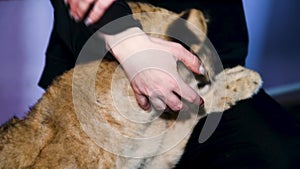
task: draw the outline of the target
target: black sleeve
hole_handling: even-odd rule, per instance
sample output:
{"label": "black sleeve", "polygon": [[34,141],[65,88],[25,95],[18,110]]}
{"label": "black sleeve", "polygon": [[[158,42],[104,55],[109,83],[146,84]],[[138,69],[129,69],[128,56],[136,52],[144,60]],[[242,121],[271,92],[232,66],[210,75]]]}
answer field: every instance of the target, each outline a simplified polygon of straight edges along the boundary
{"label": "black sleeve", "polygon": [[[39,84],[42,88],[46,89],[52,82],[56,77],[62,74],[66,71],[74,67],[78,56],[82,49],[85,44],[95,32],[105,25],[121,17],[126,16],[131,14],[131,11],[129,7],[126,2],[122,0],[118,0],[112,4],[99,21],[94,24],[87,27],[83,22],[75,22],[70,16],[68,7],[65,5],[63,0],[51,0],[52,5],[54,10],[54,22],[51,36],[48,45],[46,53],[46,58],[45,65]],[[110,26],[100,29],[105,33],[110,34],[114,34],[122,31],[128,28],[137,26],[141,27],[139,23],[130,16],[126,18],[126,22],[121,22],[124,24],[110,24]],[[106,50],[104,40],[97,38],[96,46],[89,50],[89,56],[98,55],[100,51]],[[107,58],[114,59],[114,58],[109,52],[104,56]],[[86,60],[90,60],[94,57],[88,58],[87,56]]]}
{"label": "black sleeve", "polygon": [[[102,27],[101,31],[108,34],[115,34],[124,30],[131,27],[141,27],[140,23],[133,18],[130,14],[132,14],[131,10],[126,2],[122,0],[118,0],[113,3],[107,10],[100,20],[93,25],[87,26],[82,22],[75,22],[70,16],[68,7],[64,4],[63,0],[51,0],[54,10],[54,26],[53,31],[57,32],[57,34],[60,38],[65,44],[72,53],[75,58],[77,57],[81,49],[87,40],[97,31]],[[126,22],[122,22],[122,24],[113,24],[108,27],[102,28],[105,25],[119,18],[124,17],[122,16],[126,16]],[[50,50],[46,52],[51,52]]]}
{"label": "black sleeve", "polygon": [[[101,31],[107,34],[115,34],[127,29],[131,27],[140,27],[141,29],[141,24],[137,21],[131,16],[132,12],[127,3],[123,1],[118,0],[112,4],[110,8],[107,9],[107,10],[98,22],[88,27],[92,33],[96,31],[100,28],[102,28]],[[122,18],[122,20],[118,22],[112,22],[120,18]],[[110,25],[105,27],[102,26],[109,24],[107,23],[110,23]]]}

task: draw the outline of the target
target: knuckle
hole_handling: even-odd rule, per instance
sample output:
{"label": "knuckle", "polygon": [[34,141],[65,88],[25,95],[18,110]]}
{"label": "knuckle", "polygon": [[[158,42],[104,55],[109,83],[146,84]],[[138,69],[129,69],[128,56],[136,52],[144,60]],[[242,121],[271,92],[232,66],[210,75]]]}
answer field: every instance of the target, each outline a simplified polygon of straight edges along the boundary
{"label": "knuckle", "polygon": [[102,5],[96,5],[98,6],[94,6],[92,12],[92,14],[96,15],[100,13],[101,13],[101,8],[100,10],[101,6]]}
{"label": "knuckle", "polygon": [[93,13],[92,11],[90,15],[89,16],[90,20],[93,22],[95,22],[97,20],[97,16],[98,14],[93,11]]}
{"label": "knuckle", "polygon": [[110,5],[110,3],[106,1],[98,1],[98,3],[96,3],[96,8],[97,6],[98,10],[106,10]]}
{"label": "knuckle", "polygon": [[168,104],[170,108],[174,111],[178,111],[182,109],[183,107],[183,105],[181,101],[175,96],[171,98],[168,100],[168,103],[170,104]]}
{"label": "knuckle", "polygon": [[101,3],[97,3],[94,8],[94,11],[101,12],[99,11],[104,10],[104,5]]}
{"label": "knuckle", "polygon": [[184,48],[181,44],[174,42],[172,43],[173,49],[179,50],[180,51],[184,49]]}
{"label": "knuckle", "polygon": [[187,98],[189,102],[193,103],[197,101],[198,100],[198,96],[195,94],[191,94],[191,96],[190,94],[188,98]]}
{"label": "knuckle", "polygon": [[176,90],[179,89],[179,85],[178,87],[177,83],[173,82],[169,84],[170,89],[174,91],[178,91]]}
{"label": "knuckle", "polygon": [[71,4],[70,2],[69,6],[69,10],[73,12],[74,12],[77,7],[77,5],[75,4]]}
{"label": "knuckle", "polygon": [[112,4],[115,0],[103,0],[103,2],[102,0],[103,4],[106,8]]}
{"label": "knuckle", "polygon": [[181,48],[183,46],[179,43],[175,42],[170,42],[172,43],[174,47]]}
{"label": "knuckle", "polygon": [[176,104],[175,104],[173,108],[174,111],[178,111],[182,109],[183,107],[182,103],[180,102]]}

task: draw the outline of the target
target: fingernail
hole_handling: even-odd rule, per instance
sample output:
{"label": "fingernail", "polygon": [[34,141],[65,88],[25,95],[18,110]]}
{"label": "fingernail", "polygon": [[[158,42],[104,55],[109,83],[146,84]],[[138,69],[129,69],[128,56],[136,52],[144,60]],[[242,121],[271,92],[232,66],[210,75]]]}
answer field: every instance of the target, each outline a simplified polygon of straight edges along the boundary
{"label": "fingernail", "polygon": [[67,5],[67,0],[64,0],[65,5]]}
{"label": "fingernail", "polygon": [[84,22],[86,26],[88,26],[92,24],[92,22],[90,18],[86,18]]}
{"label": "fingernail", "polygon": [[204,75],[206,74],[206,72],[205,68],[201,65],[200,64],[199,72]]}
{"label": "fingernail", "polygon": [[72,19],[76,21],[76,17],[75,19],[76,16],[75,13],[74,15],[72,11],[69,11],[69,15],[71,18]]}
{"label": "fingernail", "polygon": [[74,20],[77,22],[79,21],[79,17],[77,15],[73,15]]}

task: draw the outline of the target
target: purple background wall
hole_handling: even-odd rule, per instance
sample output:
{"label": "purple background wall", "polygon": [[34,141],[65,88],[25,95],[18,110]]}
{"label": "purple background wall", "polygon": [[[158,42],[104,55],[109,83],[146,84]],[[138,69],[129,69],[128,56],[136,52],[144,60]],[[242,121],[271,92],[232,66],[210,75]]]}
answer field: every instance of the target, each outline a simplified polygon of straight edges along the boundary
{"label": "purple background wall", "polygon": [[[23,116],[35,102],[39,99],[43,92],[37,85],[44,63],[44,55],[51,29],[53,19],[51,6],[49,0],[14,0],[8,1],[0,0],[0,82],[0,124],[4,122],[14,115]],[[293,89],[300,90],[300,32],[299,13],[300,1],[294,0],[277,1],[269,0],[244,0],[244,3],[250,38],[250,46],[249,55],[247,59],[247,66],[256,70],[261,73],[265,82],[264,86],[270,94],[274,94]]]}
{"label": "purple background wall", "polygon": [[46,0],[18,0],[4,1],[0,0],[0,69],[0,124],[14,115],[21,116],[30,109],[28,108],[33,105],[42,94],[44,91],[37,86],[38,80],[44,65],[44,53],[52,26],[52,10],[50,1]]}

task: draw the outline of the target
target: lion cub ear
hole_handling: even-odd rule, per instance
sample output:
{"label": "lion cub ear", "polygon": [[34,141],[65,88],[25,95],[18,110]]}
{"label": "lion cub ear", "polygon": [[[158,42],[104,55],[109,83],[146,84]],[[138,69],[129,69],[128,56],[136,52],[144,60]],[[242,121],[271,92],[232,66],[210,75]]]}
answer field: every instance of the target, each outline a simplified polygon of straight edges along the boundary
{"label": "lion cub ear", "polygon": [[[179,16],[183,19],[184,19],[189,23],[185,26],[187,26],[187,28],[203,41],[206,39],[207,31],[207,21],[204,15],[200,10],[194,9],[188,9],[190,10],[186,10],[180,13]],[[200,30],[202,31],[199,31]]]}
{"label": "lion cub ear", "polygon": [[170,35],[171,39],[169,40],[177,42],[181,44],[188,49],[191,50],[196,53],[201,49],[201,45],[206,38],[207,30],[207,25],[206,20],[203,14],[200,10],[194,9],[191,9],[184,11],[179,14],[179,18],[173,21],[170,25],[167,30],[167,35]]}

